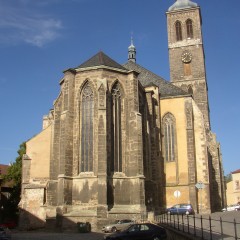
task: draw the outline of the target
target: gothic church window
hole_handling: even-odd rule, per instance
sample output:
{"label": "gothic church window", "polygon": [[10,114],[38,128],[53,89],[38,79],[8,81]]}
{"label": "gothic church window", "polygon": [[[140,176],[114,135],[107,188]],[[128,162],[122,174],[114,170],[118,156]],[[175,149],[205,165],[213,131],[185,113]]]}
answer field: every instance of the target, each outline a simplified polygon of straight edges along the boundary
{"label": "gothic church window", "polygon": [[81,106],[81,158],[80,171],[83,172],[89,172],[93,171],[93,124],[94,104],[94,100],[93,91],[89,83],[87,82],[84,87],[82,91],[81,98],[82,101]]}
{"label": "gothic church window", "polygon": [[163,146],[165,161],[168,162],[172,162],[177,160],[176,157],[177,153],[176,134],[176,124],[174,116],[170,113],[168,113],[164,116],[163,121],[163,130],[164,140],[163,142],[164,146]]}
{"label": "gothic church window", "polygon": [[192,39],[193,37],[193,26],[192,21],[193,20],[189,19],[186,21],[187,33],[187,37],[188,39]]}
{"label": "gothic church window", "polygon": [[182,41],[182,26],[180,21],[178,21],[175,23],[176,33],[176,41]]}
{"label": "gothic church window", "polygon": [[122,172],[122,145],[121,124],[121,118],[122,98],[122,92],[121,87],[119,82],[116,82],[113,87],[112,90],[111,94],[112,98],[112,142],[113,146],[112,163],[112,171],[117,172]]}

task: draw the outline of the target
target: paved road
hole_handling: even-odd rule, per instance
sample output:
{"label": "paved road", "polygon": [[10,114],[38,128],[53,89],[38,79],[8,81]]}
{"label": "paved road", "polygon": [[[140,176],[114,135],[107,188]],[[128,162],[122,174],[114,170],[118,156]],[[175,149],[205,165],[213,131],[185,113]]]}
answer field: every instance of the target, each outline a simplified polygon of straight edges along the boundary
{"label": "paved road", "polygon": [[[225,213],[220,212],[211,214],[211,219],[212,219],[211,223],[212,239],[215,240],[233,240],[236,232],[239,240],[240,238],[240,211],[236,212],[223,212]],[[12,233],[12,240],[103,240],[104,234],[100,232],[84,233],[76,233],[66,232],[62,233],[50,232],[44,232],[36,231],[22,232],[15,230]],[[202,233],[201,228],[201,223],[200,219],[196,219],[195,226],[196,224],[196,232],[197,236],[201,236],[203,234],[204,239],[210,239],[209,215],[204,215],[203,218],[203,223],[202,223],[204,230]],[[194,232],[193,227],[193,219],[189,217],[189,232]],[[188,232],[187,219],[184,215],[184,231]],[[181,230],[182,228],[181,217],[179,227]],[[222,235],[221,230],[220,217],[222,220]],[[236,222],[235,227],[233,223],[234,218]],[[196,217],[200,217],[197,214]],[[176,223],[176,229],[178,226]]]}
{"label": "paved road", "polygon": [[43,232],[36,231],[26,232],[18,232],[16,231],[12,233],[12,240],[103,240],[104,236],[104,234],[102,233],[93,233],[95,232],[89,233],[66,233],[68,232],[63,233]]}

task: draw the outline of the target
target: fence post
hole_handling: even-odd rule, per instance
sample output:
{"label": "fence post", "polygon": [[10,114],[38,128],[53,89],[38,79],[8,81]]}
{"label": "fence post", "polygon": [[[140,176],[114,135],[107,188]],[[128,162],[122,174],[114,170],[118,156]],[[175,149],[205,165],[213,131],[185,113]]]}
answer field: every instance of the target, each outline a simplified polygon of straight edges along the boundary
{"label": "fence post", "polygon": [[195,214],[193,215],[194,225],[194,236],[196,236],[196,227],[195,218]]}
{"label": "fence post", "polygon": [[184,225],[183,213],[182,215],[182,231],[185,232]]}
{"label": "fence post", "polygon": [[223,231],[222,218],[220,216],[220,221],[221,235],[221,239],[223,240]]}
{"label": "fence post", "polygon": [[174,221],[174,229],[175,227],[175,215],[173,215]]}
{"label": "fence post", "polygon": [[179,229],[179,214],[177,214],[177,219],[178,231]]}
{"label": "fence post", "polygon": [[235,236],[235,240],[239,239],[238,238],[237,234],[237,230],[236,226],[237,224],[236,223],[236,219],[234,219],[234,226]]}
{"label": "fence post", "polygon": [[209,216],[209,220],[210,234],[210,240],[212,240],[212,227],[211,220],[211,216]]}
{"label": "fence post", "polygon": [[203,221],[202,214],[200,219],[201,221],[201,239],[205,239],[203,237]]}

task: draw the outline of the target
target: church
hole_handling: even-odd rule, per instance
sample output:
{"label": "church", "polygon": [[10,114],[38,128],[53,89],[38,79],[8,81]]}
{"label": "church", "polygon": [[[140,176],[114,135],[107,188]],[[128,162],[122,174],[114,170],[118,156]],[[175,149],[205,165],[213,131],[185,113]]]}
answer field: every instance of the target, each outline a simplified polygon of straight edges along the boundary
{"label": "church", "polygon": [[90,222],[93,229],[99,229],[103,224],[116,219],[128,218],[137,220],[150,213],[157,215],[164,212],[166,208],[178,203],[191,203],[195,211],[201,214],[220,210],[226,203],[221,149],[215,135],[211,130],[202,28],[200,6],[189,0],[178,0],[166,11],[170,70],[170,82],[164,79],[136,63],[136,48],[132,40],[128,50],[128,61],[122,65],[101,51],[78,66],[65,70],[60,81],[60,91],[49,113],[43,117],[43,130],[26,142],[26,152],[22,160],[22,192],[20,204],[20,227],[25,228],[52,227],[69,228],[79,222]]}

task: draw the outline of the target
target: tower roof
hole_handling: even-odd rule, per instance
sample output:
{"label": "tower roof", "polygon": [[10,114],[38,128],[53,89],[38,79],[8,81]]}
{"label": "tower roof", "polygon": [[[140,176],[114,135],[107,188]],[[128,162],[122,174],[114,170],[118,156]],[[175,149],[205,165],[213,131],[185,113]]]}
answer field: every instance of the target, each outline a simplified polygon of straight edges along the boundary
{"label": "tower roof", "polygon": [[86,68],[95,67],[104,66],[108,67],[115,68],[123,70],[127,70],[124,67],[109,57],[101,51],[99,52],[88,60],[83,63],[79,66],[76,68]]}
{"label": "tower roof", "polygon": [[135,50],[136,49],[133,43],[133,37],[131,37],[131,44],[128,48],[129,50],[133,50],[131,49]]}
{"label": "tower roof", "polygon": [[176,2],[170,7],[169,7],[168,11],[172,11],[182,9],[196,7],[198,6],[197,3],[195,3],[189,0],[176,0]]}

